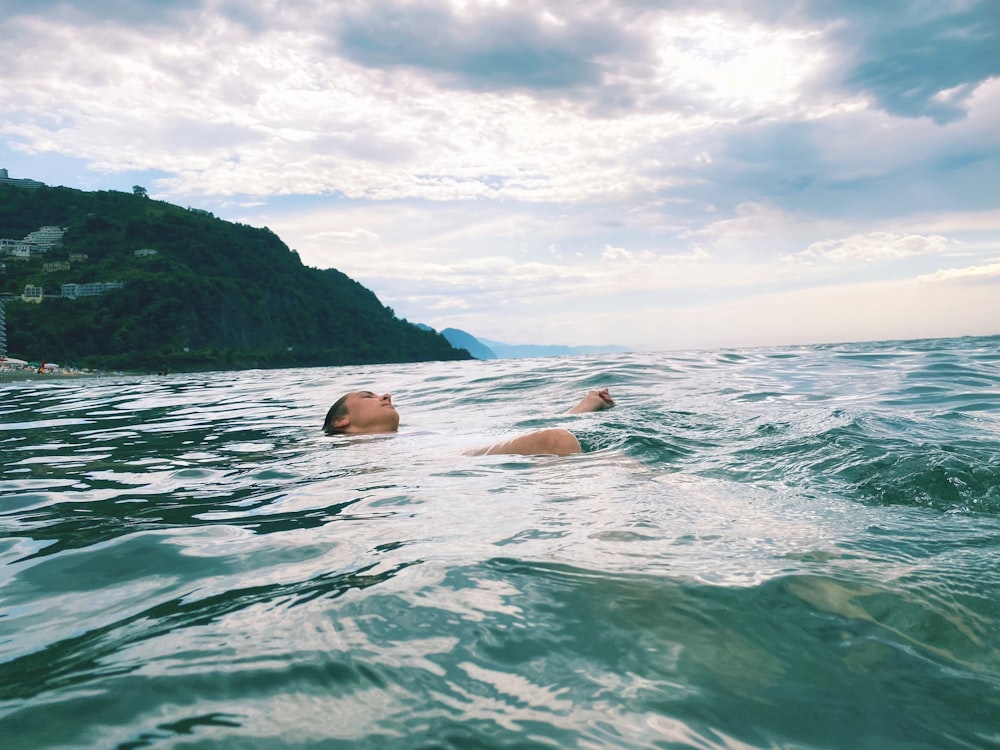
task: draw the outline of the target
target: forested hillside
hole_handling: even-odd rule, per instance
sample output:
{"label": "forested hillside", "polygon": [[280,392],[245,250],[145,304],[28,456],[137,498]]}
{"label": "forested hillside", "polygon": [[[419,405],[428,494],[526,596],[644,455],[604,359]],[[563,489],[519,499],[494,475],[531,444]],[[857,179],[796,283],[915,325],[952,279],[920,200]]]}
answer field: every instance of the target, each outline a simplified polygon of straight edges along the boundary
{"label": "forested hillside", "polygon": [[[135,194],[47,187],[31,190],[0,185],[0,238],[19,239],[45,225],[66,227],[62,245],[30,260],[1,255],[0,292],[17,296],[5,299],[9,356],[102,368],[175,370],[394,362],[468,358],[468,352],[454,349],[442,336],[397,318],[369,290],[338,271],[309,268],[272,231],[234,223]],[[58,298],[62,283],[124,282],[124,287],[95,297]],[[38,304],[19,300],[27,283],[44,288],[46,297]],[[155,254],[135,256],[139,249],[156,250]],[[70,268],[51,269],[60,260]]]}

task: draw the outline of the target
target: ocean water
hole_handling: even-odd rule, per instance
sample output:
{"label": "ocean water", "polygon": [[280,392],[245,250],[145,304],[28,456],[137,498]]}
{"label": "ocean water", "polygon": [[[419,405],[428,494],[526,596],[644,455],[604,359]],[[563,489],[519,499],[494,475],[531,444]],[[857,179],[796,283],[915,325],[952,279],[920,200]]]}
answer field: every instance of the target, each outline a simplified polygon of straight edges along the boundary
{"label": "ocean water", "polygon": [[[0,748],[1000,748],[1000,337],[611,356],[95,378],[41,378],[0,387]],[[321,435],[321,418],[335,397],[354,388],[390,391],[403,418],[399,437],[346,440]],[[462,450],[546,426],[565,426],[577,433],[588,452],[574,457],[464,456]],[[619,403],[610,412],[564,414],[586,390],[606,385]]]}

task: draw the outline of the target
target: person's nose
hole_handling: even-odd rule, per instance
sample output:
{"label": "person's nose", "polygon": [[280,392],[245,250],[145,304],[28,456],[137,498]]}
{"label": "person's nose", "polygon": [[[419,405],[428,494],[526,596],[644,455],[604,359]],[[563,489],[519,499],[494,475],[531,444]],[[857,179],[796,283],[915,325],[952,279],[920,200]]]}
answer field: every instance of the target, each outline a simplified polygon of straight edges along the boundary
{"label": "person's nose", "polygon": [[380,400],[386,403],[391,403],[391,394],[387,393],[384,393],[380,398]]}

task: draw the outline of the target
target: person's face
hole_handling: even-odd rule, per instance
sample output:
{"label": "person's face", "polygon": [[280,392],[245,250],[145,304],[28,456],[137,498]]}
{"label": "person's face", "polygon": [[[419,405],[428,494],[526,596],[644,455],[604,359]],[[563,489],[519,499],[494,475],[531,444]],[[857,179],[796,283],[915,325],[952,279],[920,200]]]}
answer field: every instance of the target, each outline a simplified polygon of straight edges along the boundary
{"label": "person's face", "polygon": [[334,421],[336,426],[346,432],[353,433],[371,433],[394,432],[398,429],[399,416],[391,402],[391,396],[387,393],[378,395],[370,391],[362,391],[350,393],[345,402],[347,410],[347,415]]}

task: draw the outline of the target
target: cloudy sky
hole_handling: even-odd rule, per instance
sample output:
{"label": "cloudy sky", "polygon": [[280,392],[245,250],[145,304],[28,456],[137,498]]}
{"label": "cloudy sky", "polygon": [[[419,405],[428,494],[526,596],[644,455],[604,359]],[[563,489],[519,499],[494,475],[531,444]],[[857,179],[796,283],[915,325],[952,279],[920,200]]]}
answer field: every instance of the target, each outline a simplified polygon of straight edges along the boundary
{"label": "cloudy sky", "polygon": [[150,196],[275,231],[309,266],[338,268],[369,287],[402,318],[512,343],[615,344],[642,349],[762,345],[1000,333],[1000,3],[995,0],[456,0],[0,0],[0,163],[11,175],[88,190],[146,187]]}

